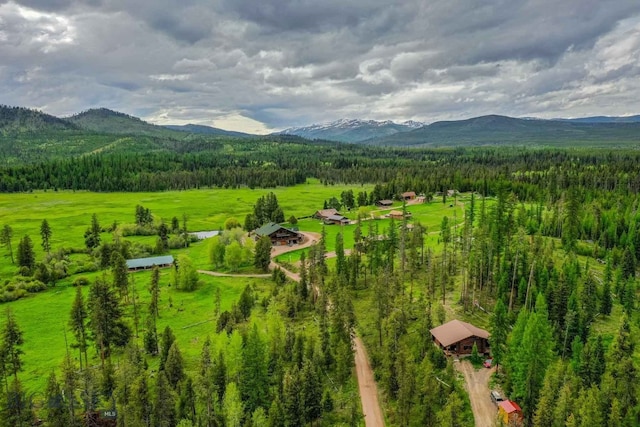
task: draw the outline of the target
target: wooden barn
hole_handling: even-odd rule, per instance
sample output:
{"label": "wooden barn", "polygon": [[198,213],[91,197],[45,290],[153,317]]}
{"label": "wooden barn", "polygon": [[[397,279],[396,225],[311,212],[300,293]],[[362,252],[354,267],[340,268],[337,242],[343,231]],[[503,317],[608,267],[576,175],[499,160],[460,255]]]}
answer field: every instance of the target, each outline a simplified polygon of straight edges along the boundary
{"label": "wooden barn", "polygon": [[264,225],[254,231],[256,238],[256,240],[263,236],[268,236],[271,240],[272,245],[278,246],[298,244],[302,242],[303,235],[295,231],[284,227],[278,224],[272,222]]}
{"label": "wooden barn", "polygon": [[521,426],[523,421],[523,415],[522,410],[519,405],[515,402],[510,400],[504,400],[499,402],[498,409],[498,415],[500,419],[501,419],[505,426]]}
{"label": "wooden barn", "polygon": [[479,354],[488,354],[490,350],[489,341],[489,333],[486,331],[468,323],[456,319],[439,326],[430,330],[432,336],[432,340],[443,350],[448,353],[460,355],[466,355],[471,354],[474,343],[476,344]]}
{"label": "wooden barn", "polygon": [[129,272],[135,271],[151,269],[155,266],[162,268],[170,267],[174,265],[174,260],[173,256],[169,255],[167,256],[152,257],[144,258],[132,259],[126,260],[126,264]]}
{"label": "wooden barn", "polygon": [[416,193],[413,191],[410,191],[402,193],[402,198],[407,201],[410,200],[414,200],[416,197]]}
{"label": "wooden barn", "polygon": [[348,225],[350,221],[349,219],[341,215],[337,214],[335,215],[331,215],[326,218],[323,220],[325,224],[329,225],[333,224],[342,225]]}
{"label": "wooden barn", "polygon": [[379,207],[389,207],[393,205],[393,200],[385,199],[383,200],[379,200],[375,203]]}
{"label": "wooden barn", "polygon": [[393,219],[395,220],[399,220],[411,218],[412,214],[410,212],[406,212],[403,216],[403,212],[399,210],[393,210],[389,212],[388,217]]}
{"label": "wooden barn", "polygon": [[316,211],[313,215],[312,217],[316,219],[324,220],[333,215],[339,215],[338,211],[334,208],[329,208],[331,209],[325,209]]}

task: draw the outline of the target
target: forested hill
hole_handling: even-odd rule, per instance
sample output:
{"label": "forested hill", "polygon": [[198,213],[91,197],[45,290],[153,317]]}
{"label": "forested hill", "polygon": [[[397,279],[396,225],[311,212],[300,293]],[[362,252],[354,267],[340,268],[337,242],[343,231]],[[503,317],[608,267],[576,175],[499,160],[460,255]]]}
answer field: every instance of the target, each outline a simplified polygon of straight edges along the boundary
{"label": "forested hill", "polygon": [[212,135],[223,136],[246,137],[251,137],[255,135],[253,135],[241,132],[229,131],[209,126],[193,124],[189,124],[185,125],[164,125],[165,128],[177,131],[193,133],[194,134]]}
{"label": "forested hill", "polygon": [[123,155],[134,153],[154,153],[161,152],[174,153],[197,152],[205,150],[218,150],[222,144],[233,144],[236,137],[232,136],[205,135],[170,129],[145,122],[138,118],[106,109],[89,110],[71,117],[63,119],[25,108],[0,106],[0,166],[9,166],[51,161],[93,154],[102,154],[117,153]]}
{"label": "forested hill", "polygon": [[628,146],[640,143],[640,123],[634,122],[629,123],[612,121],[602,122],[589,122],[554,120],[522,119],[496,115],[488,115],[465,120],[436,122],[412,131],[400,133],[386,137],[368,140],[363,143],[375,145],[430,146],[508,145],[529,146],[578,147],[582,146],[599,147],[607,147]]}
{"label": "forested hill", "polygon": [[38,111],[20,107],[12,107],[0,105],[0,136],[14,135],[19,133],[49,131],[55,131],[76,130],[77,126],[65,120]]}
{"label": "forested hill", "polygon": [[173,137],[180,138],[184,137],[184,133],[180,133],[162,126],[154,125],[144,121],[139,118],[104,108],[91,109],[67,118],[69,122],[76,124],[79,128],[96,133],[128,135],[142,135],[164,137]]}

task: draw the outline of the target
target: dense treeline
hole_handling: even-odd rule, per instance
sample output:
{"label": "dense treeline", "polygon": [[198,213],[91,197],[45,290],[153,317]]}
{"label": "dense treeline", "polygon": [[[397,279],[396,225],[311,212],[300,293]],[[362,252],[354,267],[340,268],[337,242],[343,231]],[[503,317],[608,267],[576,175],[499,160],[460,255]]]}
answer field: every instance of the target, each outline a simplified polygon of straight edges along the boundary
{"label": "dense treeline", "polygon": [[509,180],[512,185],[511,191],[521,200],[539,200],[544,194],[556,200],[566,188],[575,183],[585,190],[615,190],[625,194],[640,191],[640,177],[636,172],[640,154],[629,152],[504,149],[452,149],[434,150],[377,148],[338,144],[316,144],[287,141],[253,140],[249,142],[234,141],[229,151],[221,142],[193,141],[181,144],[190,152],[105,153],[10,167],[0,168],[0,192],[18,192],[39,189],[61,189],[103,191],[157,191],[206,187],[268,187],[293,185],[313,176],[327,183],[386,183],[390,193],[395,193],[409,188],[421,193],[433,193],[454,187],[460,191],[479,191],[483,194],[494,194],[498,181]]}

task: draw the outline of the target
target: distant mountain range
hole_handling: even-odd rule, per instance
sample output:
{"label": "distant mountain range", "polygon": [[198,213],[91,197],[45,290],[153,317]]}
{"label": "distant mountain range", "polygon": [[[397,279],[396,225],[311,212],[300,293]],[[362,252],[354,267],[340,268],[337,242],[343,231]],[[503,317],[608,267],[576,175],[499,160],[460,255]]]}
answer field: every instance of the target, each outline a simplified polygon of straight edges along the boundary
{"label": "distant mountain range", "polygon": [[397,124],[391,121],[383,121],[348,119],[342,119],[330,123],[316,124],[304,127],[294,127],[286,129],[277,133],[283,135],[296,135],[307,139],[357,143],[376,138],[388,137],[422,127],[424,123],[409,121]]}
{"label": "distant mountain range", "polygon": [[627,118],[595,118],[560,120],[523,119],[497,115],[488,115],[465,120],[436,122],[420,128],[390,136],[384,136],[363,141],[363,143],[375,145],[430,146],[507,145],[550,146],[562,147],[583,146],[613,146],[640,143],[640,121]]}
{"label": "distant mountain range", "polygon": [[172,130],[191,133],[196,134],[225,136],[240,137],[244,138],[253,136],[255,136],[247,133],[238,132],[234,131],[229,131],[217,128],[204,125],[190,124],[185,125],[165,125],[164,127]]}
{"label": "distant mountain range", "polygon": [[446,147],[455,146],[495,146],[612,147],[638,147],[640,143],[640,116],[616,117],[601,116],[571,119],[555,119],[517,118],[495,115],[489,115],[463,120],[435,122],[427,125],[419,122],[403,122],[345,119],[329,123],[287,129],[271,136],[258,136],[195,124],[158,126],[129,115],[106,109],[91,109],[69,117],[60,118],[27,108],[0,106],[0,164],[29,162],[101,152],[145,152],[164,151],[187,152],[207,150],[235,141],[253,138],[260,141],[299,143],[304,138],[315,141],[332,141],[370,145]]}
{"label": "distant mountain range", "polygon": [[617,142],[624,144],[640,142],[640,115],[620,117],[597,116],[581,118],[561,119],[515,118],[497,115],[488,115],[464,120],[435,122],[429,125],[415,121],[396,123],[391,121],[353,120],[344,119],[328,123],[286,129],[277,134],[294,135],[313,140],[321,140],[378,145],[395,145],[406,146],[413,145],[436,146],[482,145],[538,145],[561,146],[575,144],[591,145],[598,143],[605,145],[613,145]]}

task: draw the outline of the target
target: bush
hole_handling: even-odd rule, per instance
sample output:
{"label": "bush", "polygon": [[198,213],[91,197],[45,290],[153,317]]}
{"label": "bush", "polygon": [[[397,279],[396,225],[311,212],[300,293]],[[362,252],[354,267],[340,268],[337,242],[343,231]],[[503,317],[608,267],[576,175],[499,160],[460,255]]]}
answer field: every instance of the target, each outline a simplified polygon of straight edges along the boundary
{"label": "bush", "polygon": [[89,279],[83,276],[77,278],[73,281],[72,286],[76,287],[79,286],[86,286],[90,284]]}
{"label": "bush", "polygon": [[168,243],[169,249],[176,249],[185,248],[187,245],[187,243],[183,237],[184,236],[173,236],[169,239]]}
{"label": "bush", "polygon": [[47,286],[42,282],[38,280],[34,280],[25,284],[25,290],[30,293],[35,293],[40,292],[44,290],[46,290]]}

